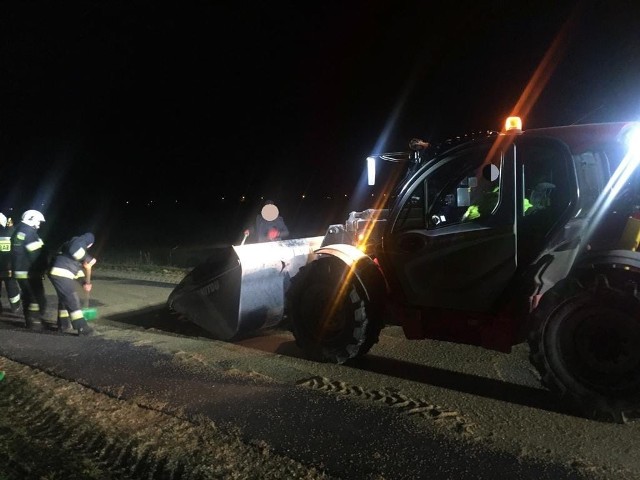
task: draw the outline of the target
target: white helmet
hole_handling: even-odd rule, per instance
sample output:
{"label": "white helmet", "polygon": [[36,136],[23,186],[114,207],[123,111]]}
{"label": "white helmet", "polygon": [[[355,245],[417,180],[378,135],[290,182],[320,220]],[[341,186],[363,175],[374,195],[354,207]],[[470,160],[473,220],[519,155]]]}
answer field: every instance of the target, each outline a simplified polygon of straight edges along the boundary
{"label": "white helmet", "polygon": [[2,213],[0,213],[0,226],[5,227],[7,226],[7,217]]}
{"label": "white helmet", "polygon": [[40,223],[46,221],[42,213],[36,210],[28,210],[23,213],[22,218],[22,222],[37,229],[40,227]]}

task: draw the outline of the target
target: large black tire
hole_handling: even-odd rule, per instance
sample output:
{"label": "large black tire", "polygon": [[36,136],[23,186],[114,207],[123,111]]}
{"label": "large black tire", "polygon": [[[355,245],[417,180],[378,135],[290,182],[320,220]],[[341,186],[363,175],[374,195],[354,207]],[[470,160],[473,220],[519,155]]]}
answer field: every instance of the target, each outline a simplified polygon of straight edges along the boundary
{"label": "large black tire", "polygon": [[342,364],[349,360],[366,354],[378,340],[382,325],[382,309],[377,303],[382,299],[370,298],[373,292],[367,293],[358,279],[354,276],[348,274],[349,268],[341,260],[326,257],[316,260],[301,269],[293,279],[286,295],[286,311],[297,344],[312,360]]}
{"label": "large black tire", "polygon": [[594,272],[580,279],[568,278],[558,283],[543,296],[532,317],[533,322],[528,341],[530,349],[530,360],[540,373],[543,385],[557,394],[580,414],[591,419],[610,422],[623,423],[640,415],[640,302],[637,289],[640,277],[620,269],[610,269],[598,273]]}

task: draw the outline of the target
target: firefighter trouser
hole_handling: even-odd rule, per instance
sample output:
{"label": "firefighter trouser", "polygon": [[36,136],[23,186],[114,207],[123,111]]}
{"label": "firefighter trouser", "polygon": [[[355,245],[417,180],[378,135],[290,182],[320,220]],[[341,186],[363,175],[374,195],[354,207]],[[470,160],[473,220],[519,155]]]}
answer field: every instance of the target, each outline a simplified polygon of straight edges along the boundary
{"label": "firefighter trouser", "polygon": [[[4,283],[12,312],[16,312],[20,305],[20,301],[21,297],[20,292],[20,288],[16,279],[10,276],[2,276],[0,279],[0,291],[2,288],[2,284]],[[1,304],[0,307],[1,310]]]}
{"label": "firefighter trouser", "polygon": [[48,275],[51,281],[58,297],[58,318],[57,316],[58,327],[63,330],[69,328],[69,320],[74,329],[78,330],[87,326],[87,323],[83,315],[79,298],[77,291],[77,281],[70,278],[54,275]]}
{"label": "firefighter trouser", "polygon": [[27,326],[30,327],[34,321],[40,321],[46,312],[47,303],[45,293],[44,284],[41,276],[37,274],[26,279],[17,279],[21,292],[23,304],[23,312]]}

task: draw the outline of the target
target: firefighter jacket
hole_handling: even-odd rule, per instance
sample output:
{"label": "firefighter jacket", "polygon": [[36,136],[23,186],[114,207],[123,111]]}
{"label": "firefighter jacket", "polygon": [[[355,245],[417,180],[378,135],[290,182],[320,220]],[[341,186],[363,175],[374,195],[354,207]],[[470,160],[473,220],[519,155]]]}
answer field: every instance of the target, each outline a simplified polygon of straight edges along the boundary
{"label": "firefighter jacket", "polygon": [[62,245],[53,260],[50,275],[73,279],[84,278],[83,265],[91,266],[96,263],[96,259],[89,255],[87,250],[94,242],[94,235],[91,233],[85,233],[66,242]]}
{"label": "firefighter jacket", "polygon": [[12,267],[11,250],[11,237],[14,231],[14,227],[2,227],[0,224],[0,278],[6,278],[11,276]]}
{"label": "firefighter jacket", "polygon": [[37,229],[21,221],[16,228],[11,238],[11,255],[13,270],[13,276],[18,280],[30,278],[29,276],[43,275],[46,270],[47,259],[44,249],[44,243],[37,233]]}

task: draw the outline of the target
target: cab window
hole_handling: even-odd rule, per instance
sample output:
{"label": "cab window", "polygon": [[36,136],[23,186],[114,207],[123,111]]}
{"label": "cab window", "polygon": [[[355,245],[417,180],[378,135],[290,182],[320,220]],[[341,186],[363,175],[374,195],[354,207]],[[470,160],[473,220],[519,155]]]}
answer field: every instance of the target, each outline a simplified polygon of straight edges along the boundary
{"label": "cab window", "polygon": [[[563,151],[555,144],[551,142],[540,142],[540,143],[527,146],[521,154],[523,158],[523,171],[524,197],[522,201],[523,208],[522,212],[525,218],[538,216],[544,214],[554,220],[558,218],[561,212],[568,206],[570,199],[570,189],[568,183],[567,161]],[[593,192],[589,191],[588,194],[592,196]],[[594,189],[598,187],[594,184]]]}
{"label": "cab window", "polygon": [[466,222],[486,222],[496,215],[500,202],[500,187],[502,163],[499,155],[488,158],[488,147],[466,152],[444,164],[430,175],[426,182],[428,213],[428,228],[440,228],[444,226]]}

